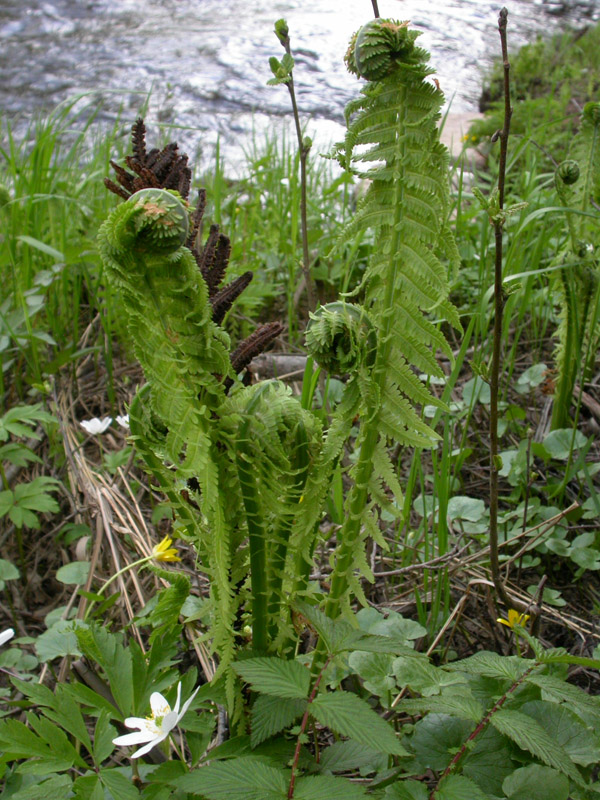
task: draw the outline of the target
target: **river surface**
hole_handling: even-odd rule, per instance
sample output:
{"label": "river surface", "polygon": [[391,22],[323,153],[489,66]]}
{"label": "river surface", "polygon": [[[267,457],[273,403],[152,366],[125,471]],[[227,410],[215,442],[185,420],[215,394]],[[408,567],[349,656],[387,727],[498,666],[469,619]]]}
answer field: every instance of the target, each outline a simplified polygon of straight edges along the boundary
{"label": "river surface", "polygon": [[[268,87],[270,56],[284,53],[273,31],[274,21],[283,16],[288,22],[296,65],[294,76],[300,111],[309,133],[322,143],[340,137],[344,105],[358,92],[359,82],[345,71],[343,56],[352,33],[373,16],[371,0],[48,0],[0,0],[0,111],[22,120],[78,94],[85,95],[80,102],[97,111],[99,121],[109,123],[119,117],[129,125],[149,96],[148,121],[178,129],[168,134],[208,159],[218,136],[224,153],[235,159],[254,132],[274,131],[290,111],[289,94],[284,86]],[[380,15],[409,20],[423,34],[419,42],[433,53],[431,62],[453,112],[476,111],[482,72],[498,49],[497,17],[502,4],[509,10],[509,41],[514,48],[539,34],[563,30],[569,24],[580,28],[598,17],[599,0],[563,3],[546,0],[509,0],[503,4],[486,0],[379,0]]]}

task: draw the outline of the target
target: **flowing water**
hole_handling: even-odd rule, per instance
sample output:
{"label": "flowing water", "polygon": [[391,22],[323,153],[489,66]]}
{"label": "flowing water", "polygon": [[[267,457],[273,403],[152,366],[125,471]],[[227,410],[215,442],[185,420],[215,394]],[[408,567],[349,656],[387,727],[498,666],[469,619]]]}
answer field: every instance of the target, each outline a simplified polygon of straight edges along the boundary
{"label": "flowing water", "polygon": [[[83,92],[100,119],[107,123],[119,117],[130,124],[150,94],[148,119],[179,129],[170,135],[195,150],[199,143],[206,154],[219,136],[224,151],[234,157],[253,131],[272,130],[290,111],[289,95],[284,86],[265,86],[271,75],[267,59],[284,53],[273,32],[273,22],[283,16],[288,21],[296,67],[294,75],[300,110],[309,132],[321,140],[339,137],[345,103],[358,92],[358,81],[346,72],[342,59],[351,34],[374,14],[369,0],[113,0],[2,0],[0,11],[0,110],[10,116],[28,117],[35,110],[49,110],[61,101]],[[488,0],[379,0],[380,15],[409,20],[424,33],[419,42],[431,51],[438,78],[453,111],[476,110],[482,72],[498,49],[497,16],[502,4]],[[510,43],[515,47],[541,33],[564,30],[568,24],[581,27],[597,17],[600,6],[598,0],[559,2],[544,0],[508,0]]]}

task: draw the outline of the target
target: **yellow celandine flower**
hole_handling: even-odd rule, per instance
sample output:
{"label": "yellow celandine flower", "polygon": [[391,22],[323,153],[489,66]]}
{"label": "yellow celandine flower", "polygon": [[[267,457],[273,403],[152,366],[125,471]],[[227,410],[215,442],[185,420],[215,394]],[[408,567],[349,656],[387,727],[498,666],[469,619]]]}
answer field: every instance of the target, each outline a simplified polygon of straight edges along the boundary
{"label": "yellow celandine flower", "polygon": [[178,552],[175,547],[171,547],[172,540],[167,534],[161,542],[153,547],[152,554],[153,559],[160,562],[178,562],[182,559],[178,556]]}
{"label": "yellow celandine flower", "polygon": [[508,619],[498,618],[497,622],[506,626],[514,630],[515,625],[519,625],[523,626],[527,621],[530,617],[530,615],[521,613],[514,609],[508,609]]}

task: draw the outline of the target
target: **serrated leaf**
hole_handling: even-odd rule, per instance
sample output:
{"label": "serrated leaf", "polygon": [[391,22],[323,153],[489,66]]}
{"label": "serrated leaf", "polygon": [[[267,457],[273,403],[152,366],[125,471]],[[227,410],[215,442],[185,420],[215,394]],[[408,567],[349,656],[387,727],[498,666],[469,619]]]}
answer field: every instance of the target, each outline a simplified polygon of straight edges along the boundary
{"label": "serrated leaf", "polygon": [[18,721],[5,719],[0,722],[0,749],[5,757],[30,759],[28,764],[37,770],[37,774],[41,775],[68,770],[73,766],[74,757],[61,757],[54,754],[48,743],[22,723]]}
{"label": "serrated leaf", "polygon": [[299,778],[296,782],[294,789],[294,800],[359,800],[366,797],[365,789],[345,779],[328,776],[310,776]]}
{"label": "serrated leaf", "polygon": [[82,621],[68,620],[60,620],[38,637],[35,643],[36,653],[41,661],[47,662],[59,657],[63,657],[69,655],[81,656],[81,652],[79,648],[77,636],[74,630],[75,624],[77,624],[77,629],[85,625]]}
{"label": "serrated leaf", "polygon": [[286,800],[289,780],[287,773],[249,757],[242,757],[223,762],[217,762],[175,779],[172,783],[182,790],[201,795],[209,800]]}
{"label": "serrated leaf", "polygon": [[253,704],[251,714],[251,742],[253,748],[266,739],[292,725],[305,710],[306,706],[306,700],[260,695]]}
{"label": "serrated leaf", "polygon": [[80,709],[78,705],[68,693],[64,691],[64,687],[60,684],[56,687],[55,702],[52,708],[45,709],[44,714],[62,728],[73,736],[77,740],[82,743],[87,750],[91,753],[92,747],[87,728]]}
{"label": "serrated leaf", "polygon": [[557,769],[567,775],[576,783],[581,786],[585,786],[585,782],[569,757],[564,751],[539,724],[537,721],[518,711],[502,709],[491,716],[490,723],[501,733],[508,737],[523,749],[527,750],[546,764]]}
{"label": "serrated leaf", "polygon": [[589,728],[564,704],[559,705],[541,700],[526,702],[519,710],[535,719],[556,744],[563,748],[574,763],[584,766],[600,763],[600,738],[598,734]]}
{"label": "serrated leaf", "polygon": [[354,740],[336,741],[322,752],[319,763],[319,772],[339,772],[367,768],[373,765],[378,765],[382,757],[380,752]]}
{"label": "serrated leaf", "polygon": [[393,656],[389,654],[360,651],[353,651],[349,656],[348,663],[351,670],[360,676],[363,681],[366,690],[378,696],[384,696],[397,685],[393,673]]}
{"label": "serrated leaf", "polygon": [[490,651],[481,651],[468,658],[446,665],[446,669],[463,671],[470,674],[509,680],[513,682],[519,679],[527,669],[534,665],[534,661],[513,656],[502,656]]}
{"label": "serrated leaf", "polygon": [[49,798],[68,797],[72,787],[72,781],[69,775],[62,775],[54,775],[40,782],[36,781],[34,785],[28,786],[10,795],[11,800],[49,800]]}
{"label": "serrated leaf", "polygon": [[393,669],[398,685],[403,688],[407,686],[425,696],[439,694],[443,687],[452,685],[465,683],[465,677],[455,672],[449,672],[433,665],[423,655],[408,657],[399,657],[394,661]]}
{"label": "serrated leaf", "polygon": [[474,739],[474,747],[468,754],[462,768],[462,774],[474,781],[482,791],[492,796],[502,797],[502,781],[513,772],[515,765],[512,757],[514,753],[513,745],[495,729],[489,725]]}
{"label": "serrated leaf", "polygon": [[311,714],[322,724],[340,734],[354,739],[378,751],[390,754],[408,755],[400,744],[393,729],[362,700],[356,695],[343,691],[318,695],[310,707]]}
{"label": "serrated leaf", "polygon": [[275,657],[259,657],[236,662],[232,665],[236,672],[258,692],[278,697],[294,699],[306,699],[310,686],[310,671],[299,662],[286,660]]}
{"label": "serrated leaf", "polygon": [[416,770],[423,771],[429,769],[440,771],[446,768],[457,748],[462,745],[473,729],[473,724],[463,720],[445,715],[432,713],[417,723],[410,742],[417,758]]}
{"label": "serrated leaf", "polygon": [[583,710],[586,714],[591,714],[598,718],[600,724],[600,699],[596,696],[591,696],[576,686],[570,684],[552,675],[536,673],[532,673],[526,679],[528,683],[532,683],[539,687],[548,696],[557,701],[568,703],[574,711]]}
{"label": "serrated leaf", "polygon": [[417,713],[421,714],[426,711],[445,714],[470,721],[479,722],[485,713],[479,701],[465,689],[463,694],[453,694],[445,693],[445,695],[402,701],[397,709],[412,714]]}
{"label": "serrated leaf", "polygon": [[463,776],[457,775],[449,775],[438,784],[436,795],[436,800],[487,800],[487,796],[474,782]]}
{"label": "serrated leaf", "polygon": [[385,798],[390,798],[390,800],[428,800],[430,794],[425,784],[421,782],[413,780],[404,780],[398,782],[387,788]]}
{"label": "serrated leaf", "polygon": [[547,800],[551,798],[555,800],[568,800],[569,794],[569,782],[567,777],[551,768],[535,764],[531,764],[516,770],[504,780],[502,788],[508,800]]}

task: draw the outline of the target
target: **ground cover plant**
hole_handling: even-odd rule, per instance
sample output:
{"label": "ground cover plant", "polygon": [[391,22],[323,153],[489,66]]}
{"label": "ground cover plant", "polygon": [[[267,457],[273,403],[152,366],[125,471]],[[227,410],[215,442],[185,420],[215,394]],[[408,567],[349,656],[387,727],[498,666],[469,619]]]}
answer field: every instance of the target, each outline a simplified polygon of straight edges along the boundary
{"label": "ground cover plant", "polygon": [[[319,164],[306,137],[250,155],[249,177],[228,185],[220,164],[190,205],[193,170],[174,142],[154,148],[141,118],[133,126],[130,146],[114,133],[90,155],[84,133],[72,136],[68,107],[39,129],[30,148],[7,133],[3,161],[3,397],[0,510],[4,519],[0,585],[7,631],[0,639],[6,703],[0,725],[0,768],[6,797],[219,798],[587,798],[597,795],[600,746],[596,572],[600,567],[597,443],[597,127],[600,121],[593,97],[575,114],[578,132],[565,162],[548,171],[532,136],[522,135],[511,151],[509,74],[504,60],[504,118],[485,172],[470,185],[437,138],[443,94],[409,23],[376,18],[357,31],[345,57],[360,81],[360,95],[347,108],[347,137],[328,155],[345,169],[341,177]],[[290,86],[294,65],[289,27],[280,19],[274,30],[285,57],[271,60],[272,84]],[[256,355],[287,342],[302,354],[290,376],[282,375],[277,355]],[[311,313],[311,280],[322,304]],[[358,200],[348,187],[366,178]],[[504,48],[507,17],[498,19]]]}

